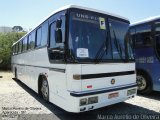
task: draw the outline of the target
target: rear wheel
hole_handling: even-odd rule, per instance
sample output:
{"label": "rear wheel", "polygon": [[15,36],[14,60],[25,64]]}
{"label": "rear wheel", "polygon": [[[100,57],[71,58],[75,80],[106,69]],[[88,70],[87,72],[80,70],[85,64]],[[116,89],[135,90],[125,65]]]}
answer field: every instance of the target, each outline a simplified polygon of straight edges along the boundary
{"label": "rear wheel", "polygon": [[49,88],[48,81],[43,77],[42,76],[41,89],[41,93],[44,100],[48,101],[49,99]]}
{"label": "rear wheel", "polygon": [[140,72],[140,73],[137,74],[137,79],[136,77],[137,81],[138,89],[138,93],[145,94],[147,94],[151,92],[152,91],[151,87],[151,83],[149,77],[150,76],[145,75],[145,74]]}

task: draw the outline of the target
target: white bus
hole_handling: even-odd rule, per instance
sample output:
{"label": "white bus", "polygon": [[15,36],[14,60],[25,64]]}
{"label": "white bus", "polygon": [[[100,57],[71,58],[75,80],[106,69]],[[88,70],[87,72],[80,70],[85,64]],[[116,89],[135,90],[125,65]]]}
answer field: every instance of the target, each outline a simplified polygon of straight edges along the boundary
{"label": "white bus", "polygon": [[133,97],[137,94],[135,63],[128,34],[129,25],[129,21],[122,17],[101,11],[78,6],[71,5],[62,8],[54,12],[30,32],[13,44],[12,68],[16,79],[20,80],[40,95],[46,100],[70,112],[83,112],[99,108],[124,101]]}

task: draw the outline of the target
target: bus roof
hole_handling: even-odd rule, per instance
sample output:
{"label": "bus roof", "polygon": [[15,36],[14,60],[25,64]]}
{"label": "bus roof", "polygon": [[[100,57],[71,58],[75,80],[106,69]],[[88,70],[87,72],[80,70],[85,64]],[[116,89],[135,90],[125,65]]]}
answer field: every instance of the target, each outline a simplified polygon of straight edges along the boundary
{"label": "bus roof", "polygon": [[30,31],[25,35],[21,38],[20,39],[20,40],[19,40],[12,45],[14,45],[26,36],[29,34],[36,28],[41,24],[47,19],[49,18],[54,14],[60,11],[62,11],[70,8],[74,8],[86,10],[95,12],[109,15],[115,17],[126,20],[127,21],[128,21],[130,20],[126,18],[115,14],[104,11],[91,8],[84,7],[75,5],[69,5],[62,7],[54,11],[41,22],[37,25]]}
{"label": "bus roof", "polygon": [[146,19],[133,23],[129,26],[132,26],[130,27],[138,25],[145,23],[154,21],[160,19],[160,16],[153,16],[155,17],[150,17]]}

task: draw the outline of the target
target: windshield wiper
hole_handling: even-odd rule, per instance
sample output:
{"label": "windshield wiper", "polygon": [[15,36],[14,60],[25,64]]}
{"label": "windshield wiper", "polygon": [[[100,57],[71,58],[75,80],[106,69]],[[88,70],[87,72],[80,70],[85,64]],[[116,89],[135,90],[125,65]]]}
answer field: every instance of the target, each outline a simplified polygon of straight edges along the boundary
{"label": "windshield wiper", "polygon": [[114,43],[116,47],[118,52],[121,59],[122,60],[124,60],[122,56],[122,49],[118,41],[114,30],[113,29],[114,39]]}
{"label": "windshield wiper", "polygon": [[105,40],[98,51],[95,57],[95,62],[96,64],[100,62],[101,61],[103,56],[104,56],[104,53],[106,53],[107,55],[108,51],[108,32],[107,30],[107,35]]}

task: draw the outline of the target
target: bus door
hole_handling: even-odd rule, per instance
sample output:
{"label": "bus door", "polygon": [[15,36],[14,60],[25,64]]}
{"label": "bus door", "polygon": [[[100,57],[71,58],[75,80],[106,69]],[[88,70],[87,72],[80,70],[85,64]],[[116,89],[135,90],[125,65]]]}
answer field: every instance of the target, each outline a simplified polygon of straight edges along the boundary
{"label": "bus door", "polygon": [[156,90],[160,91],[160,72],[159,74],[160,66],[160,22],[156,22],[154,25],[154,41],[155,45],[154,43],[155,49],[155,57],[154,70],[153,68],[154,72],[153,71],[154,75],[152,76],[154,76],[153,80],[154,78],[154,84],[155,82],[154,86],[154,90]]}
{"label": "bus door", "polygon": [[48,50],[49,62],[51,63],[51,67],[49,72],[49,76],[51,80],[49,84],[52,91],[51,92],[56,94],[60,96],[64,96],[64,92],[66,89],[66,72],[65,53],[65,48],[64,44],[65,38],[65,15],[63,15],[49,23],[49,45]]}

